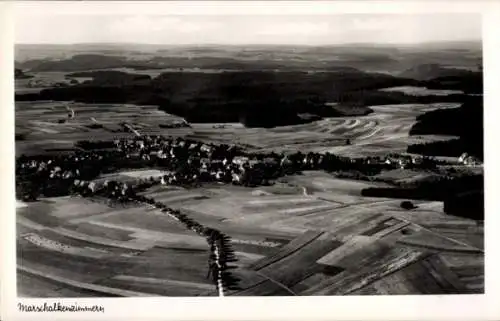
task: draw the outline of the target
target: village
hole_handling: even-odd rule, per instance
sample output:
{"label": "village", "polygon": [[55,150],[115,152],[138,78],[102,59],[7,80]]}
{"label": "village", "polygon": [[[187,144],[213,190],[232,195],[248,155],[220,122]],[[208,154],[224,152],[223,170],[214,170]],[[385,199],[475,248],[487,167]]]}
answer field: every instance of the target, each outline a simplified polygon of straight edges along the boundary
{"label": "village", "polygon": [[[174,139],[157,136],[138,136],[127,139],[117,139],[112,142],[92,142],[87,144],[98,148],[90,151],[80,151],[72,155],[64,155],[47,159],[47,156],[40,157],[26,157],[21,155],[18,160],[17,169],[20,176],[29,176],[32,182],[36,181],[34,174],[42,180],[46,178],[57,181],[60,186],[86,186],[91,193],[100,187],[91,179],[97,178],[100,170],[107,171],[110,166],[158,168],[164,172],[163,176],[149,178],[161,184],[187,185],[205,182],[217,182],[248,186],[268,185],[275,179],[283,175],[296,173],[305,170],[324,170],[330,172],[338,170],[355,170],[363,172],[376,172],[398,168],[405,169],[431,169],[437,166],[465,165],[472,166],[480,162],[464,153],[455,164],[427,157],[392,154],[384,157],[347,158],[329,154],[311,153],[304,154],[299,151],[288,155],[275,153],[265,154],[248,153],[235,146],[209,144],[178,138]],[[42,191],[20,190],[20,197],[27,199]],[[99,146],[110,146],[113,143],[114,148],[99,149]],[[68,191],[58,191],[54,193],[64,195]]]}

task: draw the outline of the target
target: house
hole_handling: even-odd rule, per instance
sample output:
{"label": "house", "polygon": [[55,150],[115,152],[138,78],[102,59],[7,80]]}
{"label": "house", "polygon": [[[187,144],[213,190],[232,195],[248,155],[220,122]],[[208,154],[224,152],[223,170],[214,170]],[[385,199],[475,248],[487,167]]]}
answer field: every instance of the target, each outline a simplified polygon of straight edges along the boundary
{"label": "house", "polygon": [[247,157],[238,156],[238,157],[233,158],[232,163],[237,165],[241,165],[240,166],[249,161],[249,158]]}
{"label": "house", "polygon": [[240,183],[241,181],[241,176],[239,174],[233,173],[232,174],[232,181],[236,183]]}
{"label": "house", "polygon": [[468,153],[464,152],[464,154],[463,152],[459,158],[458,157],[458,162],[463,164],[469,156]]}
{"label": "house", "polygon": [[209,146],[205,144],[204,143],[201,147],[201,151],[208,153],[210,153],[212,150],[213,149]]}
{"label": "house", "polygon": [[471,166],[480,165],[481,163],[481,161],[475,157],[472,156],[468,156],[464,161],[464,165]]}

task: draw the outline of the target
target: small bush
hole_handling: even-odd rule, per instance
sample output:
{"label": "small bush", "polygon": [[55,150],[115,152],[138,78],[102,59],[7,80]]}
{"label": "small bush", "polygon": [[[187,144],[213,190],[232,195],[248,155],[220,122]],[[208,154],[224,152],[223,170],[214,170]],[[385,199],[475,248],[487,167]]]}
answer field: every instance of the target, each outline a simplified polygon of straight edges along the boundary
{"label": "small bush", "polygon": [[403,201],[403,203],[402,201],[400,205],[401,207],[402,208],[408,210],[415,209],[416,207],[412,202],[408,201]]}

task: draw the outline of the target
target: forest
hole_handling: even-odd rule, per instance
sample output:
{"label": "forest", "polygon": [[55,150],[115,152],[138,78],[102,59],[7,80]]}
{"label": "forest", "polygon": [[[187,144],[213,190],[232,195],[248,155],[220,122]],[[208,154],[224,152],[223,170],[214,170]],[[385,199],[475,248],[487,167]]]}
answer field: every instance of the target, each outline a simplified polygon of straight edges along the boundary
{"label": "forest", "polygon": [[[367,114],[373,111],[367,106],[374,105],[411,103],[458,102],[465,100],[465,95],[433,96],[418,97],[396,92],[383,92],[378,89],[399,86],[419,85],[419,81],[382,74],[362,72],[351,68],[345,71],[313,73],[298,71],[276,72],[259,71],[210,73],[198,72],[173,72],[165,73],[153,78],[147,75],[134,74],[113,70],[81,72],[71,74],[67,77],[92,77],[92,79],[76,85],[65,87],[44,89],[40,93],[16,94],[16,101],[32,101],[41,100],[72,101],[90,103],[127,103],[143,105],[155,105],[166,112],[183,117],[190,122],[241,122],[250,127],[267,127],[297,124],[324,117],[350,116],[349,108],[344,108],[342,113],[326,104],[333,101],[347,107],[356,107],[352,115]],[[298,115],[302,113],[307,113],[316,117],[304,119]]]}
{"label": "forest", "polygon": [[429,135],[427,134],[458,136],[458,138],[446,141],[435,142],[424,144],[410,145],[407,151],[411,153],[439,156],[452,156],[457,157],[466,152],[483,160],[484,153],[483,122],[483,102],[481,97],[468,97],[460,107],[451,109],[440,109],[428,112],[418,117],[417,122],[410,130],[410,135]]}

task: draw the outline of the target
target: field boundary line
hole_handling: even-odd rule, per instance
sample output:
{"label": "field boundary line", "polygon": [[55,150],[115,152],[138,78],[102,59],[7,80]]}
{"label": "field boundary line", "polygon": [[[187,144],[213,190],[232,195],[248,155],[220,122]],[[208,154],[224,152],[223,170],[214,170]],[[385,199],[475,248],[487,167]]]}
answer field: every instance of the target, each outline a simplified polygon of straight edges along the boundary
{"label": "field boundary line", "polygon": [[258,271],[254,271],[257,272],[255,273],[265,278],[271,282],[277,285],[281,288],[285,289],[286,291],[290,293],[294,296],[297,296],[297,294],[291,290],[291,289],[280,282],[275,280],[272,278]]}
{"label": "field boundary line", "polygon": [[435,232],[421,225],[418,225],[423,229],[435,235],[437,235],[451,241],[464,246],[475,250],[479,252],[484,254],[484,249],[481,249],[476,247],[460,241]]}
{"label": "field boundary line", "polygon": [[[266,267],[281,260],[287,256],[289,256],[295,253],[311,243],[316,240],[321,236],[325,234],[326,233],[322,231],[318,231],[319,233],[313,238],[298,248],[288,253],[285,257],[281,258],[277,258],[273,260],[262,266],[257,265],[261,260],[253,263],[248,267],[253,267],[254,271],[258,271],[261,270]],[[275,254],[277,255],[282,252],[281,249]],[[267,257],[266,257],[262,259],[262,260],[266,260]],[[255,266],[257,266],[256,270]],[[304,234],[307,233],[306,231]],[[303,236],[301,235],[302,236],[297,236],[299,237]],[[290,241],[291,242],[294,240]]]}
{"label": "field boundary line", "polygon": [[257,287],[258,286],[259,286],[265,282],[266,282],[266,280],[262,280],[262,281],[256,283],[244,289],[237,290],[229,293],[228,292],[227,296],[236,296],[241,293],[247,291],[248,291]]}
{"label": "field boundary line", "polygon": [[479,249],[469,246],[468,245],[469,249],[466,248],[462,249],[444,248],[432,245],[428,245],[417,243],[407,241],[403,241],[399,240],[396,242],[401,245],[415,247],[420,247],[418,248],[437,250],[441,252],[465,253],[485,253]]}
{"label": "field boundary line", "polygon": [[[458,252],[470,252],[474,253],[473,249],[474,250],[479,253],[483,253],[484,255],[484,248],[483,250],[474,246],[468,244],[454,239],[441,234],[435,232],[426,227],[407,220],[403,218],[397,217],[392,216],[394,215],[389,215],[394,218],[408,223],[417,226],[423,230],[424,230],[432,234],[445,239],[454,243],[456,243],[470,249],[470,250],[465,249],[463,250],[449,250],[447,251]],[[413,246],[418,246],[427,247],[424,245],[420,245],[416,244]],[[433,247],[429,247],[432,248],[440,250],[438,249],[440,248]],[[401,245],[403,241],[398,241]],[[409,243],[406,245],[414,245],[410,243]]]}

